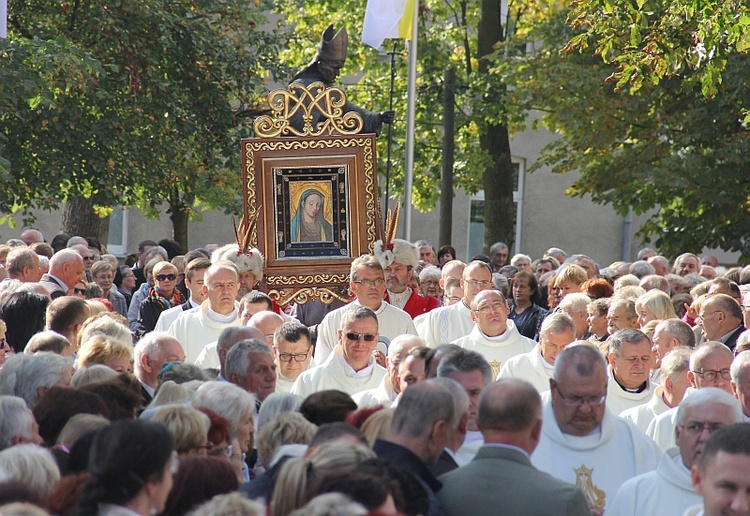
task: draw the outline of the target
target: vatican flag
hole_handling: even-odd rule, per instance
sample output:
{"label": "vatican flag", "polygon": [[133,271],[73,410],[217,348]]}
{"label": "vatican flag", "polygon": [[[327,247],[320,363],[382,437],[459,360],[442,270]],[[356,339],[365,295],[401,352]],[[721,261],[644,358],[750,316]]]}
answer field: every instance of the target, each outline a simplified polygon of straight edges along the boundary
{"label": "vatican flag", "polygon": [[417,0],[368,0],[365,15],[362,36],[362,42],[378,50],[386,38],[392,38],[412,40],[413,14]]}

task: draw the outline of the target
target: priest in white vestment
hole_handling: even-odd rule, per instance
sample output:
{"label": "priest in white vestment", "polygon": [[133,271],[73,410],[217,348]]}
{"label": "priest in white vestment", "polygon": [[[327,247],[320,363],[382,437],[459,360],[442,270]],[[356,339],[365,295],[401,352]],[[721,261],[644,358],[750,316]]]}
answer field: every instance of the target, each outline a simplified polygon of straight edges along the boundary
{"label": "priest in white vestment", "polygon": [[420,336],[427,342],[430,347],[436,348],[443,344],[450,343],[468,335],[474,327],[474,321],[471,316],[471,304],[475,296],[480,292],[492,288],[492,273],[488,264],[480,261],[472,261],[463,271],[460,283],[463,290],[463,299],[451,306],[438,308],[428,312],[426,319],[420,323]]}
{"label": "priest in white vestment", "polygon": [[402,310],[385,302],[384,297],[386,286],[383,270],[379,261],[373,255],[364,255],[357,258],[352,262],[350,270],[350,288],[356,297],[352,303],[327,314],[318,326],[318,333],[314,355],[315,364],[323,364],[327,359],[339,341],[338,334],[343,314],[348,306],[364,306],[372,310],[377,316],[380,339],[377,349],[386,354],[391,341],[397,336],[405,334],[417,335],[416,329],[410,315]]}
{"label": "priest in white vestment", "polygon": [[655,417],[678,405],[682,399],[689,384],[687,375],[691,350],[683,347],[678,347],[666,354],[660,361],[659,378],[660,383],[654,391],[650,400],[646,403],[626,410],[620,413],[620,417],[630,421],[646,434],[648,427]]}
{"label": "priest in white vestment", "polygon": [[400,392],[399,377],[398,371],[400,365],[410,351],[415,348],[421,346],[425,346],[424,340],[414,335],[402,335],[395,338],[390,344],[386,358],[386,364],[387,374],[375,389],[371,389],[357,393],[353,398],[360,408],[365,407],[381,405],[387,408],[391,406]]}
{"label": "priest in white vestment", "polygon": [[633,516],[669,514],[680,515],[690,507],[700,503],[701,499],[693,490],[690,469],[697,464],[706,440],[716,429],[743,421],[741,409],[737,400],[727,393],[717,388],[708,387],[697,391],[679,405],[675,430],[676,447],[670,449],[662,455],[656,470],[630,479],[619,490],[607,509],[607,516]]}
{"label": "priest in white vestment", "polygon": [[205,275],[205,282],[202,288],[206,299],[195,312],[191,311],[182,312],[170,326],[168,332],[180,342],[185,353],[187,363],[194,363],[205,346],[212,342],[217,341],[223,329],[239,325],[238,311],[236,299],[239,288],[239,276],[235,265],[228,261],[219,261],[207,269]]}
{"label": "priest in white vestment", "polygon": [[508,359],[531,351],[537,343],[519,333],[513,321],[508,319],[508,304],[502,293],[495,290],[487,290],[481,292],[474,297],[471,306],[471,316],[476,324],[469,335],[457,340],[453,343],[465,349],[478,352],[489,362],[492,369],[492,378],[497,378],[501,367]]}
{"label": "priest in white vestment", "polygon": [[557,356],[552,382],[550,382],[550,399],[544,405],[542,434],[539,445],[530,460],[539,469],[581,488],[593,510],[601,514],[622,484],[628,479],[655,469],[660,455],[658,447],[632,424],[612,414],[606,407],[607,380],[606,363],[598,349],[589,343],[570,345]]}
{"label": "priest in white vestment", "polygon": [[342,391],[352,396],[359,392],[377,387],[386,375],[386,369],[376,364],[373,353],[378,341],[378,318],[372,310],[360,305],[346,306],[341,322],[341,327],[338,333],[339,343],[324,362],[300,374],[291,389],[291,393],[304,398],[316,392],[333,389]]}
{"label": "priest in white vestment", "polygon": [[276,392],[289,393],[295,380],[305,371],[309,368],[312,357],[312,350],[309,329],[301,323],[295,322],[285,322],[274,331],[273,344],[274,355],[277,368]]}
{"label": "priest in white vestment", "polygon": [[[716,387],[732,394],[730,368],[735,355],[723,344],[718,342],[705,342],[696,348],[691,354],[689,363],[688,380],[691,386],[686,390],[685,397],[691,396],[691,392],[705,387]],[[664,452],[675,445],[674,432],[676,421],[677,409],[673,408],[656,417],[647,428],[647,435],[653,439]]]}
{"label": "priest in white vestment", "polygon": [[528,352],[509,359],[501,366],[500,372],[497,378],[517,378],[522,379],[530,383],[541,393],[549,390],[550,381],[556,357],[565,347],[575,340],[575,324],[571,317],[562,312],[556,312],[548,315],[543,322],[540,331],[538,344]]}
{"label": "priest in white vestment", "polygon": [[645,334],[638,330],[628,328],[616,331],[610,338],[608,359],[609,365],[609,380],[607,398],[607,406],[613,414],[618,415],[623,411],[633,407],[647,403],[652,396],[655,386],[650,380],[651,342]]}

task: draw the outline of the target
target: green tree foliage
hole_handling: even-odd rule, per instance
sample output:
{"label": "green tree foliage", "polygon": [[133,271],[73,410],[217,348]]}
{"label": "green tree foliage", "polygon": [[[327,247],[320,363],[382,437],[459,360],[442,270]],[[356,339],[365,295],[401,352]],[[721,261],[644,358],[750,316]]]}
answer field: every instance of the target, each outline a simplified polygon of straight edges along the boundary
{"label": "green tree foliage", "polygon": [[[456,140],[454,178],[455,186],[473,194],[483,188],[482,175],[490,160],[489,154],[480,147],[480,137],[489,121],[504,123],[508,120],[502,101],[503,90],[480,78],[478,71],[478,48],[479,0],[427,0],[420,2],[414,181],[413,204],[420,210],[431,210],[439,198],[442,129],[441,108],[444,70],[451,65],[457,69],[456,114]],[[293,0],[277,4],[277,8],[294,34],[282,59],[292,68],[299,69],[312,59],[317,43],[328,24],[346,27],[349,33],[349,51],[342,81],[348,96],[351,100],[376,112],[389,107],[390,59],[359,41],[366,3],[362,0],[355,3],[345,0]],[[387,39],[383,49],[389,52],[394,49],[398,52],[394,108],[397,114],[394,126],[393,165],[391,177],[391,191],[403,192],[403,165],[406,111],[407,57],[404,42]],[[386,142],[385,130],[378,141],[379,170],[381,177],[385,170]],[[487,99],[494,101],[488,106]]]}
{"label": "green tree foliage", "polygon": [[[97,81],[104,73],[98,62],[75,47],[64,36],[49,40],[27,39],[0,39],[0,134],[0,183],[4,185],[0,190],[0,211],[6,214],[12,213],[32,205],[48,208],[55,205],[56,201],[46,192],[57,187],[55,170],[48,170],[42,177],[30,179],[23,174],[15,175],[17,170],[9,158],[16,157],[14,152],[9,153],[5,148],[11,139],[17,144],[16,131],[37,122],[33,114],[40,109],[57,110],[60,98],[77,95],[86,90],[98,92]],[[13,219],[8,214],[0,219],[1,223],[12,223]],[[49,120],[43,120],[38,123],[45,127]],[[56,123],[60,119],[53,116],[51,122]]]}
{"label": "green tree foliage", "polygon": [[[703,246],[724,248],[750,256],[750,180],[750,135],[743,121],[742,107],[750,105],[750,60],[739,52],[726,52],[721,78],[710,98],[705,95],[705,70],[684,67],[677,73],[663,76],[657,81],[642,81],[634,88],[622,89],[617,81],[609,79],[624,71],[613,46],[607,63],[599,55],[604,37],[588,35],[591,44],[571,53],[569,42],[582,40],[565,21],[569,13],[557,12],[529,29],[528,38],[535,41],[537,50],[524,55],[498,56],[494,70],[500,83],[513,84],[511,103],[523,111],[533,112],[536,122],[559,134],[560,138],[544,149],[542,158],[532,169],[548,164],[555,173],[580,172],[568,193],[577,196],[590,195],[594,202],[612,205],[619,214],[626,214],[630,210],[650,217],[639,233],[645,241],[653,240],[663,253],[675,255],[685,251],[699,252]],[[520,43],[516,41],[509,46],[509,53]]]}
{"label": "green tree foliage", "polygon": [[[280,44],[276,34],[262,27],[269,6],[262,1],[250,4],[233,0],[155,0],[147,2],[104,0],[60,2],[10,0],[10,41],[50,40],[65,37],[103,69],[93,88],[81,88],[57,95],[52,102],[19,98],[7,112],[0,113],[3,133],[9,138],[4,151],[15,184],[28,185],[28,191],[0,207],[3,211],[20,206],[52,207],[72,196],[93,197],[103,215],[114,205],[136,206],[155,218],[163,202],[168,202],[178,239],[185,243],[187,215],[199,215],[202,208],[238,209],[239,168],[238,139],[251,133],[248,124],[268,81],[279,73],[277,54]],[[48,86],[57,92],[56,83]]]}
{"label": "green tree foliage", "polygon": [[746,53],[750,48],[750,4],[742,0],[578,0],[570,4],[569,22],[572,28],[585,30],[570,40],[569,49],[584,49],[591,45],[603,60],[616,66],[611,75],[620,89],[629,83],[635,90],[645,83],[654,85],[665,78],[681,76],[690,81],[699,83],[705,97],[718,95],[723,73],[734,53]]}

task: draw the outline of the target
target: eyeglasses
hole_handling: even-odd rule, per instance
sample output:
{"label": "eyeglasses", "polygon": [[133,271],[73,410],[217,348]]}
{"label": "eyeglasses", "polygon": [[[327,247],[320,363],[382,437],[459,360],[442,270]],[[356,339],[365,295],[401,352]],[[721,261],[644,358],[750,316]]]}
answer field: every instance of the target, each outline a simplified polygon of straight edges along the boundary
{"label": "eyeglasses", "polygon": [[716,310],[708,313],[698,314],[696,320],[704,320],[706,317],[715,313],[721,312],[721,310]]}
{"label": "eyeglasses", "polygon": [[230,455],[230,458],[233,459],[239,458],[242,463],[244,463],[246,460],[246,456],[247,456],[245,452],[240,452],[242,453],[238,453]]}
{"label": "eyeglasses", "polygon": [[[283,362],[292,362],[293,360],[299,363],[303,362],[308,358],[309,353],[292,354],[288,353],[280,353],[278,356],[279,360]],[[356,335],[355,333],[350,335]],[[351,339],[354,340],[356,339]]]}
{"label": "eyeglasses", "polygon": [[490,281],[481,281],[470,279],[464,279],[463,281],[475,287],[488,287],[493,283]]}
{"label": "eyeglasses", "polygon": [[88,289],[74,288],[74,293],[82,295],[86,295]]}
{"label": "eyeglasses", "polygon": [[704,430],[708,430],[709,435],[726,426],[722,423],[709,423],[693,422],[687,425],[676,425],[681,428],[682,428],[686,431],[693,436],[697,436],[703,433]]}
{"label": "eyeglasses", "polygon": [[730,369],[728,368],[726,369],[718,370],[696,371],[691,371],[695,374],[708,381],[712,381],[716,380],[718,375],[725,380],[730,380],[731,376]]}
{"label": "eyeglasses", "polygon": [[598,395],[589,397],[585,397],[571,396],[563,394],[558,387],[555,387],[559,395],[562,399],[565,405],[572,407],[576,406],[579,407],[583,406],[583,404],[587,402],[591,407],[597,407],[605,403],[606,399],[606,394],[602,395]]}
{"label": "eyeglasses", "polygon": [[370,334],[358,333],[348,332],[344,334],[348,340],[357,341],[361,339],[367,342],[371,342],[375,340],[377,336],[376,334]]}
{"label": "eyeglasses", "polygon": [[95,257],[93,256],[86,256],[81,258],[85,261],[95,261]]}
{"label": "eyeglasses", "polygon": [[456,303],[462,299],[461,297],[457,296],[444,296],[444,300],[447,301],[454,303]]}
{"label": "eyeglasses", "polygon": [[377,278],[379,279],[371,280],[356,280],[352,281],[352,283],[366,287],[370,287],[374,286],[378,287],[382,286],[385,282],[386,281],[382,278]]}
{"label": "eyeglasses", "polygon": [[177,276],[174,274],[160,274],[155,276],[155,279],[159,281],[172,281],[176,280]]}
{"label": "eyeglasses", "polygon": [[213,443],[207,443],[212,446],[207,450],[209,455],[219,457],[224,456],[230,459],[233,455],[233,446],[229,445],[225,448],[215,448]]}
{"label": "eyeglasses", "polygon": [[430,285],[434,286],[439,285],[439,281],[430,280],[426,280],[421,282],[424,285]]}
{"label": "eyeglasses", "polygon": [[473,312],[482,314],[483,315],[502,309],[504,306],[502,302],[495,302],[488,306],[484,306],[475,310],[472,310]]}

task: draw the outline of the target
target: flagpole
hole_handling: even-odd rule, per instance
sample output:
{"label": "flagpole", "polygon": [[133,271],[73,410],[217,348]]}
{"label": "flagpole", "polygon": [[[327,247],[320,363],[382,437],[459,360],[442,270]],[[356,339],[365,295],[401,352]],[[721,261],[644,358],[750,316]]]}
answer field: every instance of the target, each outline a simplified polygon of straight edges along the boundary
{"label": "flagpole", "polygon": [[415,112],[417,59],[419,0],[415,0],[412,24],[412,39],[407,42],[409,54],[408,84],[407,93],[406,157],[405,162],[404,193],[404,239],[411,242],[412,197],[413,181]]}

